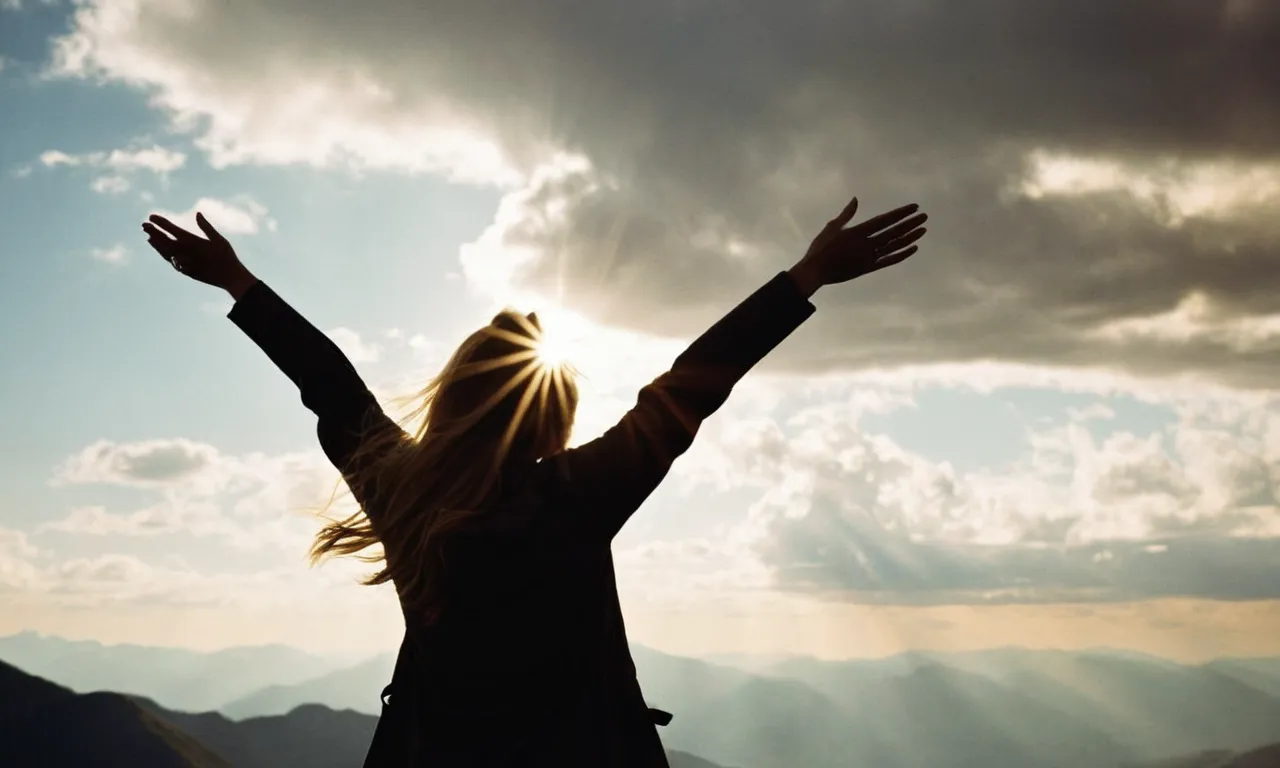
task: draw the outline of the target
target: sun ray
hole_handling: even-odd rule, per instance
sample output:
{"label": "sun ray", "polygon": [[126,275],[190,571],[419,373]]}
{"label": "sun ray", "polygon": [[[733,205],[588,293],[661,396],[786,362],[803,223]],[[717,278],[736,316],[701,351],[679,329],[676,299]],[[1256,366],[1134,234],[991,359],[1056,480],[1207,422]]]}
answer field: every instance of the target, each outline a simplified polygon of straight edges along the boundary
{"label": "sun ray", "polygon": [[526,349],[489,360],[474,363],[470,363],[459,366],[456,373],[457,377],[464,377],[476,375],[512,365],[516,363],[534,360],[538,355],[535,349]]}
{"label": "sun ray", "polygon": [[[533,382],[531,386],[525,387],[515,413],[505,431],[502,440],[501,452],[504,456],[509,449],[528,409],[530,403],[536,393],[535,388],[538,382]],[[540,377],[546,375],[542,369],[536,369],[535,373]],[[522,375],[521,380],[528,377]],[[533,365],[527,368],[532,369]]]}
{"label": "sun ray", "polygon": [[477,409],[476,414],[482,416],[487,413],[500,402],[513,390],[538,371],[539,368],[533,360],[512,377]]}

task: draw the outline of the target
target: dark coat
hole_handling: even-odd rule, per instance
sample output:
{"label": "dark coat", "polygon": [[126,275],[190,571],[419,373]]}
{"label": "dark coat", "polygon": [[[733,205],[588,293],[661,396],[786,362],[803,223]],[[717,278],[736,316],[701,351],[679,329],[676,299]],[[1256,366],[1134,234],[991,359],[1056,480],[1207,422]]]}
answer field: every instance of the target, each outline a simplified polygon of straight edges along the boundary
{"label": "dark coat", "polygon": [[[637,682],[616,589],[611,547],[613,537],[667,474],[672,462],[689,448],[701,423],[721,406],[738,380],[815,311],[786,273],[780,273],[725,316],[678,357],[669,371],[641,389],[635,406],[601,437],[539,463],[513,469],[504,479],[497,514],[505,525],[450,535],[443,588],[449,606],[439,621],[429,625],[405,611],[406,633],[365,768],[412,766],[618,766],[651,768],[668,765],[655,727],[671,717],[647,706]],[[228,315],[299,388],[303,403],[318,416],[318,437],[327,457],[351,480],[353,452],[370,430],[397,430],[340,349],[260,281],[240,298]],[[352,489],[377,530],[377,506],[361,488]]]}

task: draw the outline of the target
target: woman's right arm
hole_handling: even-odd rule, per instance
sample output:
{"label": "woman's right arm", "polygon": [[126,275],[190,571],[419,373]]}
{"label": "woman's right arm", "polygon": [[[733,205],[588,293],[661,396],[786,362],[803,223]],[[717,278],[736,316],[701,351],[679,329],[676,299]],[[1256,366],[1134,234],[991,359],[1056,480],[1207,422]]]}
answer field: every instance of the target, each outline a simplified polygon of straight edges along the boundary
{"label": "woman's right arm", "polygon": [[[361,455],[358,467],[352,462],[365,441],[375,440],[389,448],[398,440],[408,440],[407,435],[386,415],[349,360],[333,342],[261,281],[254,280],[250,286],[242,291],[228,316],[298,388],[303,404],[317,416],[317,432],[322,450],[350,482],[373,457]],[[367,489],[352,486],[352,491],[363,505],[368,494]]]}
{"label": "woman's right arm", "polygon": [[177,271],[195,280],[226,290],[236,302],[227,316],[258,345],[273,363],[298,386],[303,404],[317,415],[317,432],[322,448],[329,459],[343,474],[358,502],[368,511],[366,502],[374,489],[354,482],[366,465],[377,458],[359,450],[368,440],[381,447],[408,439],[402,429],[387,417],[348,359],[335,344],[242,265],[229,242],[198,213],[196,221],[207,238],[199,237],[156,215],[143,225],[151,244]]}

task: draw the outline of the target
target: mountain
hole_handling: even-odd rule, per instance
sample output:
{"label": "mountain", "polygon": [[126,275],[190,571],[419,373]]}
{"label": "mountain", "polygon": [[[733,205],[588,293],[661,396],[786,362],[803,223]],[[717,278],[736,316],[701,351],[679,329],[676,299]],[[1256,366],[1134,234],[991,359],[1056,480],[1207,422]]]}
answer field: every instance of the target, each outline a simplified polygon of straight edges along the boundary
{"label": "mountain", "polygon": [[[944,734],[968,740],[987,738],[967,735],[1003,731],[1015,741],[1024,740],[1045,754],[1078,754],[1087,746],[1089,754],[1141,760],[1195,752],[1207,748],[1248,749],[1280,738],[1280,698],[1270,693],[1262,673],[1280,666],[1269,658],[1222,663],[1237,672],[1229,675],[1215,663],[1191,666],[1137,653],[1105,651],[1076,652],[998,649],[964,654],[906,654],[888,659],[827,662],[814,659],[792,659],[766,668],[766,674],[803,681],[841,703],[854,719],[877,723],[877,733],[930,733],[930,741],[945,741]],[[937,724],[924,719],[940,701],[951,701],[951,712],[937,712]]]}
{"label": "mountain", "polygon": [[1203,665],[1205,669],[1216,671],[1235,678],[1246,684],[1259,689],[1273,696],[1280,697],[1280,659],[1272,658],[1235,658],[1215,660]]}
{"label": "mountain", "polygon": [[7,766],[99,766],[103,768],[227,768],[230,764],[198,741],[150,712],[128,697],[113,693],[79,694],[0,662],[0,752]]}
{"label": "mountain", "polygon": [[234,648],[206,653],[184,649],[127,645],[106,645],[93,641],[76,641],[27,632],[0,638],[0,658],[34,675],[45,677],[78,692],[114,691],[147,697],[179,710],[194,711],[216,709],[228,701],[243,697],[269,684],[287,685],[311,679],[336,669],[332,661],[281,645]]}
{"label": "mountain", "polygon": [[391,678],[396,657],[391,654],[381,654],[369,660],[351,667],[330,672],[308,680],[291,684],[269,685],[219,707],[220,711],[234,718],[239,718],[282,714],[304,704],[321,704],[334,709],[351,709],[358,712],[375,715],[380,713],[380,694]]}
{"label": "mountain", "polygon": [[1200,750],[1208,746],[1245,750],[1275,740],[1280,734],[1280,699],[1218,670],[1203,666],[1180,666],[1164,660],[1137,660],[1097,654],[1055,656],[1053,662],[1018,668],[1007,675],[1004,683],[1093,726],[1129,747],[1139,757],[1152,758]]}
{"label": "mountain", "polygon": [[1233,752],[1229,750],[1209,750],[1189,755],[1144,763],[1132,768],[1280,768],[1280,742],[1242,752]]}
{"label": "mountain", "polygon": [[[675,713],[673,723],[659,730],[665,745],[678,752],[693,753],[722,766],[837,768],[852,765],[958,767],[972,765],[1113,768],[1163,759],[1210,759],[1209,748],[1225,759],[1280,739],[1280,698],[1272,689],[1280,675],[1280,659],[1226,659],[1199,665],[1185,665],[1139,653],[1105,650],[1074,652],[1007,648],[960,654],[910,653],[877,660],[824,661],[810,658],[748,659],[729,657],[734,666],[671,655],[633,645],[637,673],[649,704]],[[379,712],[378,694],[391,676],[394,657],[385,654],[345,668],[327,669],[309,679],[281,684],[268,677],[264,686],[219,703],[221,715],[173,713],[188,709],[158,696],[151,712],[166,722],[178,724],[214,750],[251,762],[306,749],[306,743],[326,743],[313,731],[344,733],[342,744],[358,741],[362,719]],[[240,725],[260,721],[267,736],[247,738]],[[291,729],[302,735],[291,741],[280,734]]]}
{"label": "mountain", "polygon": [[676,719],[662,731],[663,742],[677,749],[690,748],[714,760],[762,766],[919,765],[923,766],[1006,765],[1069,766],[1116,765],[1133,754],[1104,731],[987,678],[945,666],[919,654],[869,662],[824,662],[812,659],[789,659],[764,667],[769,674],[752,674],[740,669],[671,656],[637,646],[632,649],[642,687],[651,703],[672,709]]}
{"label": "mountain", "polygon": [[237,768],[272,768],[278,766],[296,765],[311,768],[358,768],[362,763],[372,738],[378,718],[349,710],[337,711],[318,705],[299,706],[285,715],[252,718],[236,722],[218,713],[183,713],[166,710],[149,701],[142,704],[164,721],[180,729],[211,749]]}
{"label": "mountain", "polygon": [[691,754],[677,751],[668,751],[667,756],[671,768],[725,768],[725,767]]}
{"label": "mountain", "polygon": [[[319,705],[303,705],[284,715],[235,721],[217,713],[187,713],[171,711],[147,700],[111,692],[80,694],[0,662],[0,752],[5,766],[94,766],[100,768],[269,768],[296,765],[312,768],[358,768],[362,763],[378,719],[348,710],[338,712]],[[673,751],[669,755],[672,768],[725,768],[691,754]]]}

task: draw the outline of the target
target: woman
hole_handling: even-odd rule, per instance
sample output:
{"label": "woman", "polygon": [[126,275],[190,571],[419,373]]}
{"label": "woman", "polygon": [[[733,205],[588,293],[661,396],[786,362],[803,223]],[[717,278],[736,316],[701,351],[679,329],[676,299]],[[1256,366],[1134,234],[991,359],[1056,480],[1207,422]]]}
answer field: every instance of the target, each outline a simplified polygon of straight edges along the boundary
{"label": "woman", "polygon": [[815,311],[809,299],[821,286],[838,284],[902,261],[916,251],[926,217],[911,204],[847,228],[857,208],[856,197],[817,237],[795,267],[778,274],[696,340],[662,376],[640,390],[636,406],[602,436],[574,449],[567,448],[578,396],[571,372],[538,359],[541,332],[536,316],[504,311],[465,341],[420,397],[421,427],[411,436],[389,419],[340,350],[244,267],[227,241],[198,213],[202,238],[157,215],[142,225],[151,245],[183,275],[226,290],[236,302],[228,315],[299,388],[303,403],[317,415],[319,442],[353,493],[361,511],[320,531],[312,555],[353,554],[380,543],[382,568],[368,583],[394,583],[407,626],[391,683],[383,693],[383,711],[365,766],[667,766],[655,724],[665,725],[671,715],[647,707],[635,678],[614,578],[610,541],[689,447],[700,424],[723,404],[735,383]]}

